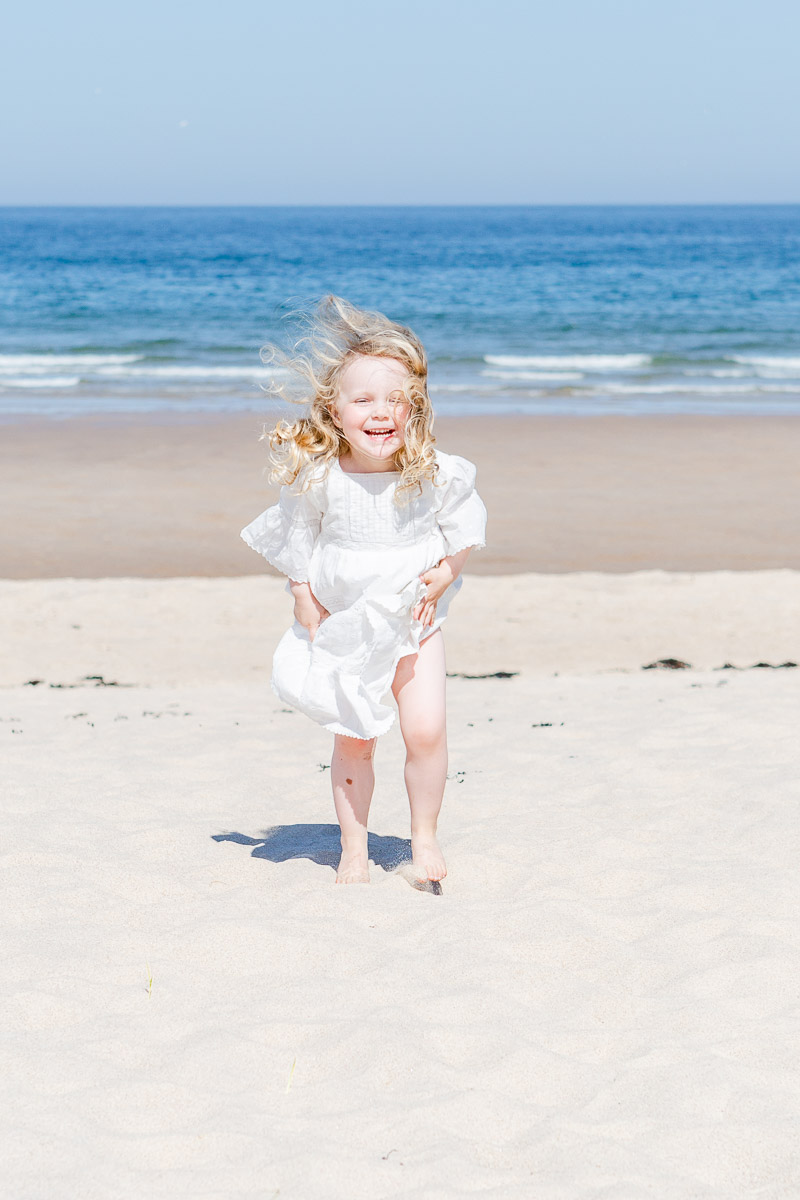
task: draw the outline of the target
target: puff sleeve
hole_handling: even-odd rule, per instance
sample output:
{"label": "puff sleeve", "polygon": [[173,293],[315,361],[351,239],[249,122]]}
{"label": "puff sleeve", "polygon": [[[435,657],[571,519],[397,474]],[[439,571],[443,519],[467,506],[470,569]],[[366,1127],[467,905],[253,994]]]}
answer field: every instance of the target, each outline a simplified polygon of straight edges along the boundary
{"label": "puff sleeve", "polygon": [[243,540],[288,578],[297,582],[309,582],[309,566],[312,552],[320,532],[322,516],[320,489],[313,484],[306,491],[297,491],[298,482],[293,486],[282,486],[277,504],[263,512],[240,532]]}
{"label": "puff sleeve", "polygon": [[466,548],[479,548],[485,546],[486,509],[475,488],[476,468],[471,462],[458,456],[439,454],[437,458],[439,466],[437,478],[437,521],[445,537],[448,554],[454,554]]}

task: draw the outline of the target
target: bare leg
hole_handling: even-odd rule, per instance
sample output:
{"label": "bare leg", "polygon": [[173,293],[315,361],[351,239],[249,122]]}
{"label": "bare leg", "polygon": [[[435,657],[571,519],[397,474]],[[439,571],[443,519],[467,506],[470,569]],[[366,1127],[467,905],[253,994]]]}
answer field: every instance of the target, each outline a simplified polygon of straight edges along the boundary
{"label": "bare leg", "polygon": [[336,735],[331,766],[331,778],[335,808],[341,831],[342,852],[336,879],[337,883],[369,882],[367,840],[367,820],[374,787],[373,759],[376,740],[362,740]]}
{"label": "bare leg", "polygon": [[411,811],[411,835],[413,864],[420,879],[441,880],[446,874],[445,862],[436,838],[437,824],[445,786],[448,761],[446,734],[446,681],[444,641],[440,630],[423,641],[417,654],[403,657],[398,664],[392,690],[398,705],[401,729],[407,752],[405,776]]}

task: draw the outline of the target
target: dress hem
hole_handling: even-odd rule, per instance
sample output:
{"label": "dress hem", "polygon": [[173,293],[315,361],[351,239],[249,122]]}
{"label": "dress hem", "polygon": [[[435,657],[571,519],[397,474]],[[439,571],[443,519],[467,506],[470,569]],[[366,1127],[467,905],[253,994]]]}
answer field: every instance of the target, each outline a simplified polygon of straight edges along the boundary
{"label": "dress hem", "polygon": [[445,539],[447,546],[447,556],[456,554],[466,549],[480,549],[485,548],[485,541],[468,541],[461,543],[451,543],[445,534]]}
{"label": "dress hem", "polygon": [[367,735],[359,734],[355,734],[348,730],[343,726],[335,722],[324,724],[321,727],[335,735],[347,737],[355,740],[370,741],[385,734],[394,724],[396,714],[392,712],[390,716],[377,732]]}
{"label": "dress hem", "polygon": [[337,721],[324,722],[318,720],[297,706],[287,701],[281,696],[276,687],[272,676],[270,682],[270,687],[274,695],[285,704],[290,704],[292,711],[299,712],[327,731],[336,735],[348,737],[355,740],[370,741],[388,732],[394,723],[396,716],[396,712],[390,712],[387,718],[380,724],[380,728],[375,732],[367,734],[353,732]]}
{"label": "dress hem", "polygon": [[[301,713],[327,731],[339,736],[344,736],[355,740],[370,741],[382,736],[390,730],[394,724],[397,715],[395,711],[390,711],[387,717],[379,723],[379,727],[372,733],[354,733],[339,722],[334,721],[326,722],[317,720],[303,709],[284,699],[279,693],[271,675],[270,686],[275,696],[285,704],[289,704],[292,710]],[[446,619],[446,615],[435,622],[433,628],[427,633],[420,637],[417,647],[399,654],[395,657],[392,669],[392,680],[402,658],[418,653],[422,643],[441,630]]]}

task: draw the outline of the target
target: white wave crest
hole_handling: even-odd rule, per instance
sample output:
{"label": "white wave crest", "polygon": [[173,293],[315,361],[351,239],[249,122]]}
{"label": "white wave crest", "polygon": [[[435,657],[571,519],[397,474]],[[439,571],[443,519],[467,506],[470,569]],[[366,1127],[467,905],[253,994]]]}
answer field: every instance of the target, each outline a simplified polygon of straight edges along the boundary
{"label": "white wave crest", "polygon": [[129,367],[119,366],[105,366],[98,368],[96,374],[104,377],[127,378],[182,379],[217,379],[221,378],[240,379],[269,379],[285,372],[276,369],[259,366],[220,366],[190,365],[179,365]]}
{"label": "white wave crest", "polygon": [[625,354],[623,355],[542,355],[524,356],[506,355],[483,355],[483,361],[489,365],[510,368],[535,368],[560,371],[575,370],[597,372],[626,370],[651,365],[652,356],[644,354]]}
{"label": "white wave crest", "polygon": [[49,388],[58,389],[73,387],[79,384],[80,380],[79,376],[38,376],[34,378],[28,377],[15,378],[11,377],[3,377],[0,381],[0,388],[34,388],[45,389]]}
{"label": "white wave crest", "polygon": [[750,366],[763,367],[782,373],[796,375],[800,374],[800,357],[792,356],[752,356],[736,355],[732,357],[733,361]]}
{"label": "white wave crest", "polygon": [[585,375],[581,372],[562,371],[558,372],[550,371],[519,371],[489,370],[480,372],[485,377],[508,381],[519,381],[540,382],[555,381],[560,382],[581,380]]}
{"label": "white wave crest", "polygon": [[32,374],[39,374],[65,367],[74,369],[89,368],[94,369],[109,364],[126,364],[138,361],[144,356],[135,354],[127,355],[69,354],[0,354],[0,374],[17,373],[21,371]]}
{"label": "white wave crest", "polygon": [[773,393],[800,394],[800,385],[771,385],[753,381],[753,383],[731,384],[703,384],[699,383],[677,384],[670,383],[660,384],[643,384],[639,386],[633,384],[611,383],[593,389],[592,394],[645,395],[693,394],[714,395],[742,395],[760,393]]}
{"label": "white wave crest", "polygon": [[464,383],[429,384],[429,390],[431,394],[450,393],[496,394],[497,389],[494,385],[474,383]]}

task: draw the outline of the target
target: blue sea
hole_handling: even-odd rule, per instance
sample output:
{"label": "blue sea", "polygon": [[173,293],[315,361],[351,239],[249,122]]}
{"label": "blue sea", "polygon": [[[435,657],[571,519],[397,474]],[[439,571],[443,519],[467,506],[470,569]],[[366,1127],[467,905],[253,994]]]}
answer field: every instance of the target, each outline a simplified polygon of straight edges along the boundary
{"label": "blue sea", "polygon": [[431,392],[438,412],[455,413],[800,413],[800,206],[723,207],[205,208],[0,208],[0,415],[66,415],[113,412],[268,411],[261,345],[290,337],[287,314],[330,291],[407,323],[421,336],[429,352]]}

